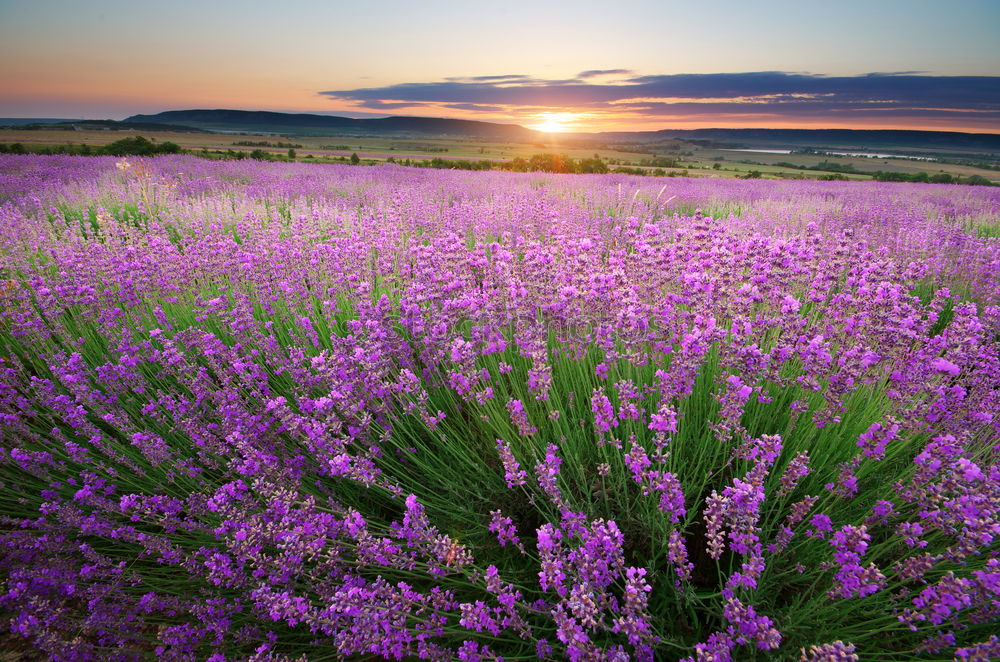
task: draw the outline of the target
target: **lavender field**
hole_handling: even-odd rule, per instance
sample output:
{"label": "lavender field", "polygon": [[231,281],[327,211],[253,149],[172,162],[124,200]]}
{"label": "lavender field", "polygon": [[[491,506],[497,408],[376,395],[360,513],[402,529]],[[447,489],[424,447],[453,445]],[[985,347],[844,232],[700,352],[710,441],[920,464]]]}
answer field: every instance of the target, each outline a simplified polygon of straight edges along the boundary
{"label": "lavender field", "polygon": [[210,161],[180,155],[147,159],[5,156],[0,157],[0,634],[0,648],[55,660],[562,660],[990,660],[1000,652],[1000,188],[939,185],[555,175]]}

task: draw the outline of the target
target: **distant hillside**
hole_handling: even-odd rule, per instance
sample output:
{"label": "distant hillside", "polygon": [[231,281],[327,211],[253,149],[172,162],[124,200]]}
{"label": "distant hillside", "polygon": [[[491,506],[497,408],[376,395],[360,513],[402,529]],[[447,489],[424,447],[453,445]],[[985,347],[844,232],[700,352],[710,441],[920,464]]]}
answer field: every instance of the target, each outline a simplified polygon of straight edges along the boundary
{"label": "distant hillside", "polygon": [[1000,135],[933,131],[893,130],[801,129],[717,129],[674,130],[670,129],[647,132],[614,132],[591,134],[573,134],[571,138],[582,142],[601,141],[611,143],[654,143],[678,140],[691,143],[719,147],[798,148],[810,146],[815,147],[858,149],[872,149],[950,150],[966,152],[1000,153]]}
{"label": "distant hillside", "polygon": [[76,121],[76,120],[65,118],[0,118],[0,127],[9,127],[38,124],[66,123]]}
{"label": "distant hillside", "polygon": [[227,132],[272,133],[290,135],[402,135],[476,137],[518,142],[530,141],[538,136],[535,132],[520,126],[468,120],[398,116],[374,119],[357,119],[324,115],[216,109],[168,111],[152,115],[137,115],[126,118],[125,123],[164,124],[188,126],[211,131]]}
{"label": "distant hillside", "polygon": [[143,131],[169,131],[185,133],[206,133],[206,130],[194,127],[159,123],[134,122],[110,120],[54,120],[50,121],[39,119],[19,124],[5,125],[0,119],[0,127],[7,128],[14,128],[24,131],[44,130],[48,131],[57,130],[73,131],[80,130]]}

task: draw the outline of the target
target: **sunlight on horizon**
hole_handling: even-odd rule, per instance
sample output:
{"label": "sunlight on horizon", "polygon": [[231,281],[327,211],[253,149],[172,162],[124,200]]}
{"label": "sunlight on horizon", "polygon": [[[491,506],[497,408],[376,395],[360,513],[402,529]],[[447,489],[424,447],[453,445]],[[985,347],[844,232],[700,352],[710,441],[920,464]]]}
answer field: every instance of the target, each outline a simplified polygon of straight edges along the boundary
{"label": "sunlight on horizon", "polygon": [[532,124],[528,124],[527,127],[534,130],[549,133],[561,133],[570,131],[575,129],[576,122],[584,116],[580,113],[562,112],[555,113],[545,112],[535,116],[539,121]]}

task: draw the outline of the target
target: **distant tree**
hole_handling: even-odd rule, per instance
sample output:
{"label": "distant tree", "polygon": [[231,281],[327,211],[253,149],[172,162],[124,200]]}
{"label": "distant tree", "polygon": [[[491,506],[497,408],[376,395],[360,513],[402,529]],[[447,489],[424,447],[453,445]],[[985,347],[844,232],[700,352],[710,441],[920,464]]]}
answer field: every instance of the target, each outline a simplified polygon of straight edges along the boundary
{"label": "distant tree", "polygon": [[582,158],[576,163],[575,172],[586,173],[602,174],[608,172],[608,168],[606,163],[598,157],[590,158]]}
{"label": "distant tree", "polygon": [[951,174],[945,173],[941,173],[930,176],[930,182],[934,183],[949,184],[953,183],[954,179]]}
{"label": "distant tree", "polygon": [[516,157],[511,161],[509,163],[509,169],[516,172],[526,172],[528,169],[528,162],[524,158],[520,157]]}
{"label": "distant tree", "polygon": [[[645,169],[641,168],[625,166],[617,166],[612,172],[631,175],[642,176],[649,174]],[[671,173],[672,177],[675,173]]]}
{"label": "distant tree", "polygon": [[533,155],[529,161],[528,169],[532,171],[540,171],[558,173],[572,172],[574,164],[572,160],[563,155],[551,153]]}
{"label": "distant tree", "polygon": [[169,154],[178,153],[182,151],[179,145],[169,141],[158,144],[141,136],[136,136],[119,140],[99,148],[98,153],[117,156],[135,155],[140,156],[149,156],[159,154]]}
{"label": "distant tree", "polygon": [[294,161],[296,158],[296,152],[294,148],[289,148],[287,154],[288,159]]}
{"label": "distant tree", "polygon": [[981,175],[972,175],[965,178],[960,178],[959,183],[967,185],[990,186],[995,185],[988,179]]}
{"label": "distant tree", "polygon": [[908,177],[906,174],[892,171],[876,171],[872,176],[876,181],[889,182],[897,182],[908,181]]}
{"label": "distant tree", "polygon": [[360,159],[357,153],[352,153],[352,154],[350,158],[350,162],[352,165],[356,165],[360,164]]}

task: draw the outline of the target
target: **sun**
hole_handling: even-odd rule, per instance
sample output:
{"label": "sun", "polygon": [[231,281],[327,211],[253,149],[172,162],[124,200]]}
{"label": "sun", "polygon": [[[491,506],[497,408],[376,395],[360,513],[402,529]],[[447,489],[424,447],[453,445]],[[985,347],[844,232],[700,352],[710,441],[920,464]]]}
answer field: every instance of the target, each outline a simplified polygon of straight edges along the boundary
{"label": "sun", "polygon": [[552,118],[549,118],[540,123],[533,125],[530,127],[538,131],[550,133],[558,133],[566,131],[566,125],[560,120]]}
{"label": "sun", "polygon": [[564,112],[562,113],[542,113],[534,116],[541,121],[527,126],[537,131],[549,133],[559,133],[571,130],[569,125],[578,117],[573,113]]}

